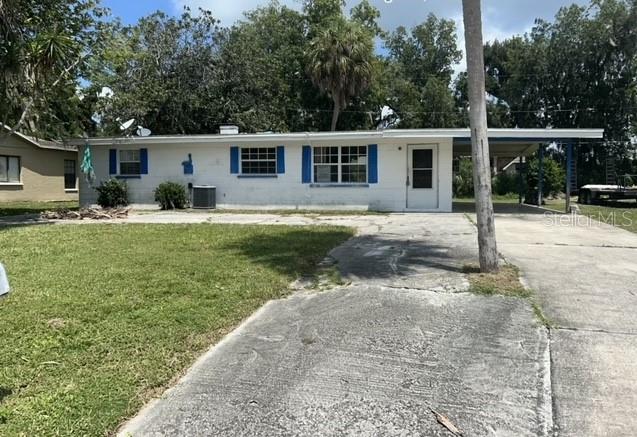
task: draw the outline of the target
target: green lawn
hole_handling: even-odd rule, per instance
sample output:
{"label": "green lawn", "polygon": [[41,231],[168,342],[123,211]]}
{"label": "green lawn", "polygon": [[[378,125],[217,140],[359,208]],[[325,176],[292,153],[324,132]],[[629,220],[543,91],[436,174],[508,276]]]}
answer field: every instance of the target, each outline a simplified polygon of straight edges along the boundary
{"label": "green lawn", "polygon": [[[582,205],[577,203],[577,198],[573,197],[571,201],[571,205],[576,205],[579,209],[580,214],[590,217],[598,221],[619,227],[637,233],[637,202],[633,201],[608,201],[601,205]],[[555,200],[553,201],[547,201],[547,207],[562,212],[565,208],[565,200]]]}
{"label": "green lawn", "polygon": [[24,214],[37,214],[43,211],[62,208],[73,209],[78,209],[78,201],[41,202],[27,201],[14,201],[12,202],[0,202],[0,217],[12,216]]}
{"label": "green lawn", "polygon": [[[492,195],[492,199],[494,203],[517,204],[519,199],[517,194],[508,194],[506,195]],[[454,197],[452,202],[461,203],[475,203],[475,197]]]}
{"label": "green lawn", "polygon": [[180,375],[198,356],[267,300],[286,295],[289,282],[301,275],[310,273],[329,250],[353,235],[349,228],[216,225],[43,225],[0,229],[0,260],[6,264],[13,290],[0,304],[0,436],[87,435],[96,436],[112,433],[124,419],[134,414],[150,397],[158,395]]}

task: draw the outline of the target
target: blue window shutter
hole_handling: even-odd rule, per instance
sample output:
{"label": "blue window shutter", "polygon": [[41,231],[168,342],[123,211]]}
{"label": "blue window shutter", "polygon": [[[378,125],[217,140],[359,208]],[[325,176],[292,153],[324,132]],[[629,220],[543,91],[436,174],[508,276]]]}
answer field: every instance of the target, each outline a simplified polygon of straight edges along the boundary
{"label": "blue window shutter", "polygon": [[375,144],[370,144],[368,147],[368,183],[378,183],[378,146]]}
{"label": "blue window shutter", "polygon": [[312,154],[311,146],[307,145],[302,146],[302,183],[306,184],[307,183],[311,183],[311,152]]}
{"label": "blue window shutter", "polygon": [[144,148],[140,148],[140,174],[148,174],[148,149]]}
{"label": "blue window shutter", "polygon": [[285,150],[284,146],[277,146],[276,150],[277,174],[284,174],[285,172]]}
{"label": "blue window shutter", "polygon": [[117,150],[115,149],[110,149],[109,152],[109,174],[112,175],[117,174]]}
{"label": "blue window shutter", "polygon": [[233,145],[230,149],[230,173],[233,174],[238,174],[239,172],[239,147]]}

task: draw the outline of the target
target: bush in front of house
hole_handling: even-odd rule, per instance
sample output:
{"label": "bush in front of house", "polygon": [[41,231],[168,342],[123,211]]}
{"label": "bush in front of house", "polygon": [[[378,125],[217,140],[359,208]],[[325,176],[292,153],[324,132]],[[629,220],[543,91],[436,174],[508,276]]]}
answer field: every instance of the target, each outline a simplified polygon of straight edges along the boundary
{"label": "bush in front of house", "polygon": [[104,181],[95,189],[98,193],[97,203],[103,208],[111,208],[128,205],[128,194],[126,182],[116,179],[111,179]]}
{"label": "bush in front of house", "polygon": [[171,209],[184,209],[187,204],[187,197],[185,187],[179,183],[171,182],[163,182],[154,190],[155,200],[159,203],[162,210]]}

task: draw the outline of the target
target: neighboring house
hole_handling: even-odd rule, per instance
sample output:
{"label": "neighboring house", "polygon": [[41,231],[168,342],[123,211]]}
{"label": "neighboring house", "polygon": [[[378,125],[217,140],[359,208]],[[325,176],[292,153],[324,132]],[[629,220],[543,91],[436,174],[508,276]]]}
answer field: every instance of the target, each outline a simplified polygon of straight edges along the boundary
{"label": "neighboring house", "polygon": [[[471,148],[470,131],[466,129],[421,129],[354,132],[278,133],[104,138],[89,139],[97,183],[112,177],[127,180],[130,200],[134,204],[155,204],[153,190],[163,181],[173,181],[187,184],[216,186],[219,207],[325,208],[354,208],[393,211],[426,211],[447,212],[452,210],[452,157],[470,155]],[[492,156],[526,156],[538,149],[539,145],[559,141],[576,142],[580,139],[601,139],[604,132],[599,129],[491,129],[489,133]],[[95,204],[97,196],[96,190],[80,178],[80,204]],[[87,139],[71,141],[80,148],[80,157]]]}
{"label": "neighboring house", "polygon": [[38,140],[18,132],[10,133],[10,129],[0,124],[0,201],[53,201],[74,200],[78,199],[78,156],[76,147],[48,141]]}

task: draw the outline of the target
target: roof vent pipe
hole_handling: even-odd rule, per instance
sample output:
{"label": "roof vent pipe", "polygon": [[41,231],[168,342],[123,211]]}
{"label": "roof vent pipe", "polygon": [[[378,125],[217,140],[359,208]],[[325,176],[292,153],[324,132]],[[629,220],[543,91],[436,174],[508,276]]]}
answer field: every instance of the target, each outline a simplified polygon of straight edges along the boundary
{"label": "roof vent pipe", "polygon": [[236,135],[240,132],[238,126],[234,125],[221,125],[219,129],[219,133],[222,135]]}

